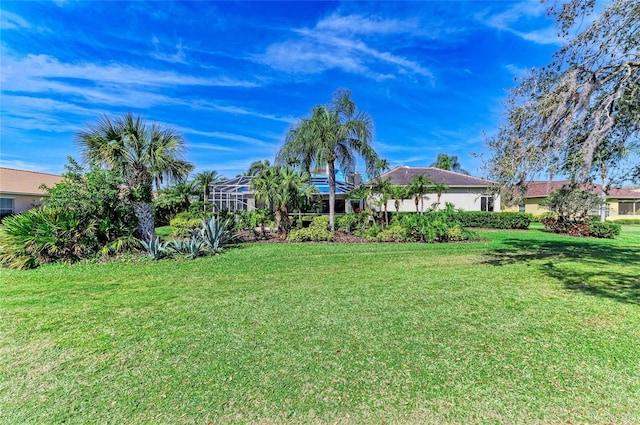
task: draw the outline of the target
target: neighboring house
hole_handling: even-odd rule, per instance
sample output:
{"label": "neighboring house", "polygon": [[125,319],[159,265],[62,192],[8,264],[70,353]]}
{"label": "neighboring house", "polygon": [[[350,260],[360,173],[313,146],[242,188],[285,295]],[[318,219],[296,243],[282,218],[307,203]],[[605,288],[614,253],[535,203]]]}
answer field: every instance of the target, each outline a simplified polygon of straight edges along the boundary
{"label": "neighboring house", "polygon": [[21,212],[37,206],[41,205],[41,198],[47,196],[46,192],[39,187],[43,184],[50,187],[63,180],[63,176],[36,172],[0,167],[0,217]]}
{"label": "neighboring house", "polygon": [[[625,218],[640,218],[640,191],[625,189],[612,188],[607,192],[605,212],[608,219]],[[565,180],[563,181],[535,181],[528,184],[526,193],[523,200],[520,205],[509,207],[505,210],[514,211],[521,211],[538,215],[550,211],[539,205],[541,201],[547,197],[554,191],[561,188],[570,182]],[[591,184],[583,188],[589,190],[598,195],[602,194],[602,186],[598,184]],[[597,210],[593,214],[600,214]]]}
{"label": "neighboring house", "polygon": [[[500,194],[494,194],[491,189],[493,182],[480,178],[432,167],[419,167],[397,166],[379,177],[364,183],[373,187],[379,180],[389,179],[393,185],[407,186],[415,176],[420,175],[437,184],[444,184],[449,188],[442,192],[440,199],[440,208],[447,203],[451,203],[457,208],[468,211],[500,211]],[[415,212],[416,210],[414,198],[401,201],[400,212]],[[425,210],[438,201],[437,193],[431,192],[424,195],[424,206]],[[390,199],[387,204],[388,211],[395,211],[394,200]]]}
{"label": "neighboring house", "polygon": [[[251,188],[251,176],[240,176],[234,178],[228,179],[211,186],[209,202],[210,201],[214,204],[216,210],[226,210],[230,211],[245,210],[250,211],[256,208],[256,202],[254,193]],[[317,192],[314,196],[315,201],[312,204],[311,211],[305,211],[308,213],[329,213],[329,207],[328,202],[329,196],[328,177],[325,175],[312,175],[310,184],[316,187]],[[348,193],[353,189],[354,185],[343,181],[336,181],[336,213],[344,213],[346,208],[348,213],[350,205],[346,200],[348,199]]]}

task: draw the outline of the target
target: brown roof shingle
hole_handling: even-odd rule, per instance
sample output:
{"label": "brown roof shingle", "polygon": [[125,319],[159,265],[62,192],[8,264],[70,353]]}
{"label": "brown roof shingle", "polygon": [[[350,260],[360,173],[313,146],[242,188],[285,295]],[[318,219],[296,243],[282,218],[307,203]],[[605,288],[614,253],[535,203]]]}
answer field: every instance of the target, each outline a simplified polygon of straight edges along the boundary
{"label": "brown roof shingle", "polygon": [[[532,198],[547,197],[554,191],[570,183],[567,179],[562,181],[538,181],[530,182],[527,187],[526,198]],[[608,192],[607,197],[612,198],[623,198],[640,199],[640,192],[627,189],[622,189],[611,187]],[[602,190],[602,186],[599,184],[587,184],[580,187],[584,190],[588,190],[599,194]]]}
{"label": "brown roof shingle", "polygon": [[22,194],[27,195],[36,195],[41,196],[46,194],[40,187],[43,184],[50,187],[63,180],[62,176],[44,173],[0,167],[0,193],[18,195]]}
{"label": "brown roof shingle", "polygon": [[418,167],[398,166],[383,174],[378,178],[369,180],[366,184],[370,185],[375,184],[381,180],[390,179],[393,184],[400,185],[408,185],[415,176],[422,175],[435,183],[440,183],[452,187],[468,186],[473,187],[485,187],[490,185],[494,182],[480,178],[432,167]]}

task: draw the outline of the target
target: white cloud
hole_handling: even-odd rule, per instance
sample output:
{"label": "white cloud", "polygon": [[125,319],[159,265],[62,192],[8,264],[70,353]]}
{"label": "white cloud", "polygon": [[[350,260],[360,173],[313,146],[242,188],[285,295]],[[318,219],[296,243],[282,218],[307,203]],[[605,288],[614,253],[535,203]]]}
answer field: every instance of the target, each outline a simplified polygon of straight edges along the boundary
{"label": "white cloud", "polygon": [[357,15],[341,16],[335,14],[319,21],[314,28],[304,28],[291,30],[297,37],[271,45],[256,59],[278,70],[300,74],[312,74],[319,73],[332,69],[340,69],[346,72],[364,76],[378,81],[396,78],[397,73],[426,78],[433,84],[433,73],[417,62],[395,54],[390,51],[373,47],[362,38],[370,35],[381,36],[386,39],[370,42],[382,46],[391,46],[393,42],[392,36],[401,33],[411,33],[417,29],[416,21],[390,20],[369,18]]}
{"label": "white cloud", "polygon": [[504,11],[496,14],[490,14],[490,12],[486,11],[478,15],[477,19],[486,25],[497,30],[509,32],[519,37],[537,44],[561,44],[563,41],[554,25],[550,20],[545,18],[546,14],[546,5],[538,2],[528,1],[525,1],[515,4]]}
{"label": "white cloud", "polygon": [[216,78],[203,78],[179,74],[174,72],[132,67],[128,65],[114,64],[103,65],[91,63],[64,63],[55,58],[45,55],[29,55],[24,58],[18,59],[7,57],[3,58],[1,80],[4,90],[28,90],[31,85],[40,86],[44,81],[53,84],[60,79],[74,79],[98,85],[108,85],[154,87],[189,86],[249,87],[257,87],[257,82],[238,80],[224,76]]}
{"label": "white cloud", "polygon": [[18,15],[4,10],[0,10],[0,29],[3,30],[16,29],[27,28],[31,28],[31,24],[24,19]]}

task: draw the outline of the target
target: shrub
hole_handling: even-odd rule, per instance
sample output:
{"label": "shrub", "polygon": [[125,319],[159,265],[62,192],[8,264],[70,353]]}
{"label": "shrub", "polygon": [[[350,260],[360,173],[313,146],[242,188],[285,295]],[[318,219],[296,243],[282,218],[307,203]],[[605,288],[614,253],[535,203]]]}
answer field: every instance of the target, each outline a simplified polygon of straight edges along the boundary
{"label": "shrub", "polygon": [[395,224],[384,229],[378,232],[375,236],[367,237],[367,239],[379,242],[405,242],[414,240],[410,235],[408,230],[404,227],[398,224]]}
{"label": "shrub", "polygon": [[189,212],[184,212],[177,214],[174,218],[170,220],[170,225],[173,230],[173,235],[181,237],[185,237],[190,235],[199,228],[202,222],[203,218],[197,217],[192,216]]}
{"label": "shrub", "polygon": [[3,224],[0,228],[0,264],[12,268],[24,269],[36,267],[44,263],[63,260],[72,262],[93,256],[100,250],[101,246],[97,236],[99,228],[96,220],[81,216],[77,211],[46,208],[36,208],[4,219]]}
{"label": "shrub", "polygon": [[640,224],[640,219],[617,219],[612,221],[615,222],[615,223],[624,225],[627,224],[631,225],[634,224]]}
{"label": "shrub", "polygon": [[532,214],[520,212],[498,212],[476,211],[459,211],[456,215],[457,220],[465,227],[491,228],[500,229],[528,229],[529,225],[533,218]]}
{"label": "shrub", "polygon": [[615,239],[620,234],[621,228],[620,224],[612,222],[599,222],[593,221],[588,224],[588,228],[590,232],[592,237]]}
{"label": "shrub", "polygon": [[356,230],[364,230],[368,226],[369,220],[369,214],[365,211],[360,211],[362,212],[349,213],[341,215],[336,218],[336,224],[337,228],[347,233],[351,233]]}
{"label": "shrub", "polygon": [[315,216],[312,221],[309,227],[311,228],[329,230],[330,217],[326,216]]}
{"label": "shrub", "polygon": [[294,242],[309,242],[334,241],[334,234],[325,228],[318,226],[316,227],[310,226],[311,227],[292,230],[287,236],[287,240]]}

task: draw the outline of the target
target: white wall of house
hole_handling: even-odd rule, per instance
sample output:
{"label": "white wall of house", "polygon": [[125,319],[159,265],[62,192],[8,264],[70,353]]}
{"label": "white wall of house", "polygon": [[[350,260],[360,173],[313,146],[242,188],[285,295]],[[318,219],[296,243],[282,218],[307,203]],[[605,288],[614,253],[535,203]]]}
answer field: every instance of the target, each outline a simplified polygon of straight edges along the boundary
{"label": "white wall of house", "polygon": [[41,199],[43,195],[28,195],[8,193],[0,193],[0,198],[10,199],[13,207],[12,213],[19,213],[30,209],[34,207],[42,205]]}
{"label": "white wall of house", "polygon": [[[444,207],[446,203],[451,203],[457,208],[467,211],[481,211],[483,205],[482,198],[489,196],[485,194],[486,188],[451,188],[442,194],[440,201],[440,208]],[[400,208],[400,212],[415,212],[416,210],[414,198],[401,201]],[[427,210],[438,200],[437,194],[433,193],[429,193],[424,198],[424,209]],[[493,195],[493,211],[497,212],[500,211],[500,195]],[[395,212],[395,201],[391,198],[387,203],[387,207],[388,211]],[[420,203],[417,208],[420,209]],[[372,205],[375,205],[375,201]]]}

